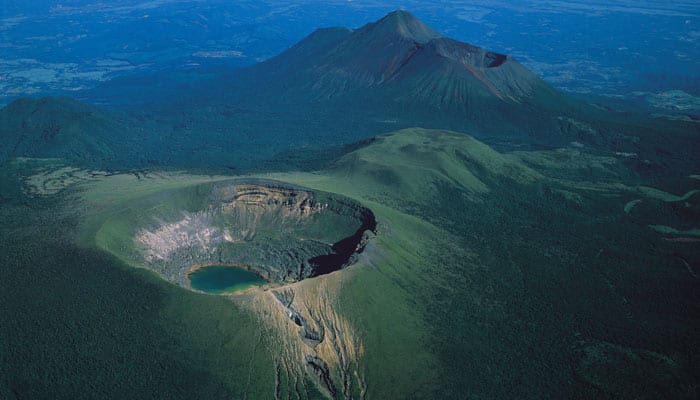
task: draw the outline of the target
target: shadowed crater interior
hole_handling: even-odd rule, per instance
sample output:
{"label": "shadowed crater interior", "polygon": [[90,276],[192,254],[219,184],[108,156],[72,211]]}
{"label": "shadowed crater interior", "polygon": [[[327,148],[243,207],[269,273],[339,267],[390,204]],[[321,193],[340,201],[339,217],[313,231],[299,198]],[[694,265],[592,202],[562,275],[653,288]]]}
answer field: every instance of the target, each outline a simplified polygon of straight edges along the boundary
{"label": "shadowed crater interior", "polygon": [[[332,272],[352,264],[376,229],[375,216],[369,209],[350,199],[339,195],[307,189],[277,181],[266,180],[236,179],[163,193],[144,200],[138,205],[106,222],[98,236],[98,241],[130,261],[156,271],[166,279],[189,288],[188,274],[197,269],[211,265],[228,265],[242,267],[271,282],[288,283]],[[109,236],[129,232],[131,242],[129,247]]]}

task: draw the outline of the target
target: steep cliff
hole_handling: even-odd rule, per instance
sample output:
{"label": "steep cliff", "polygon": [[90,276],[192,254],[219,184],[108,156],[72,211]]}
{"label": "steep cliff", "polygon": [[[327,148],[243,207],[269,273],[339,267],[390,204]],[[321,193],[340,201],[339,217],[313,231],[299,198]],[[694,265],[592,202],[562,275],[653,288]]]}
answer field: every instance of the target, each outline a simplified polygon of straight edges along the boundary
{"label": "steep cliff", "polygon": [[[203,186],[167,196],[143,200],[149,207],[128,209],[107,223],[122,225],[118,232],[128,232],[132,237],[132,246],[113,250],[132,261],[155,271],[168,280],[187,287],[187,273],[199,265],[217,263],[242,265],[271,282],[289,283],[335,271],[352,263],[356,252],[361,251],[369,233],[375,230],[374,216],[370,210],[349,199],[327,193],[317,192],[274,181],[258,180],[231,180]],[[179,203],[185,197],[189,204]]]}

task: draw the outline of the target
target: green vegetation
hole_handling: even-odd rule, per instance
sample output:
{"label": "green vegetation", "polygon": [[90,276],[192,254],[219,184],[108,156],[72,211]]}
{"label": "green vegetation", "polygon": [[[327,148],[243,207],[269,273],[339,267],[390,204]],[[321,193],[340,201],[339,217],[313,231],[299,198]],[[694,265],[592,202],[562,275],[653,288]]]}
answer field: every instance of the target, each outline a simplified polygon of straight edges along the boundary
{"label": "green vegetation", "polygon": [[23,176],[27,171],[13,170],[6,166],[2,171],[2,195],[0,238],[0,264],[4,273],[0,295],[0,395],[4,398],[43,398],[64,399],[87,398],[220,398],[267,397],[275,376],[267,367],[271,361],[270,348],[264,345],[270,335],[262,329],[254,318],[226,299],[195,294],[170,285],[148,272],[132,268],[102,251],[75,242],[76,230],[81,214],[78,208],[72,208],[75,199],[73,191],[45,198],[29,198],[22,194]]}
{"label": "green vegetation", "polygon": [[696,194],[700,193],[700,189],[694,189],[689,191],[681,196],[677,196],[654,188],[644,187],[639,187],[638,189],[640,193],[651,199],[661,200],[667,202],[676,202],[683,201],[687,200]]}
{"label": "green vegetation", "polygon": [[[697,303],[697,246],[688,233],[697,212],[696,181],[688,177],[677,198],[614,178],[619,161],[606,160],[607,182],[590,182],[587,162],[566,165],[568,179],[561,179],[555,170],[558,151],[501,154],[467,136],[443,131],[412,129],[378,137],[342,157],[329,170],[312,173],[288,172],[262,176],[314,189],[321,196],[348,196],[372,210],[378,221],[377,231],[354,265],[342,271],[279,288],[262,286],[228,297],[197,294],[164,281],[128,256],[134,249],[134,227],[147,221],[148,214],[174,220],[207,206],[212,189],[228,177],[169,173],[107,175],[69,170],[73,184],[55,192],[36,191],[66,172],[64,165],[38,161],[7,165],[3,170],[1,252],[4,277],[0,294],[0,394],[22,398],[196,397],[219,398],[320,398],[303,358],[310,353],[326,361],[336,398],[345,391],[356,398],[538,398],[546,397],[695,398],[700,363],[691,355],[700,346],[697,309],[687,305]],[[300,340],[300,330],[313,340],[318,323],[325,327],[325,341],[314,350]],[[271,294],[294,290],[294,304],[286,311]],[[330,339],[344,356],[341,360],[324,349]],[[676,226],[657,232],[646,225]],[[647,197],[633,207],[628,205],[643,193]]]}
{"label": "green vegetation", "polygon": [[[362,241],[365,231],[371,231],[375,223],[371,212],[350,199],[267,180],[241,178],[202,183],[170,189],[168,179],[152,178],[149,187],[162,186],[165,190],[141,197],[113,210],[107,218],[96,223],[95,241],[97,245],[133,265],[153,270],[168,280],[184,287],[190,287],[185,276],[195,264],[231,263],[249,266],[269,282],[288,283],[334,271],[346,264]],[[204,178],[190,177],[183,180],[194,183]],[[89,201],[102,201],[94,196],[88,196]]]}
{"label": "green vegetation", "polygon": [[285,52],[258,65],[196,82],[181,95],[169,96],[155,104],[124,111],[102,109],[65,98],[19,99],[0,110],[0,132],[5,139],[0,145],[0,161],[16,157],[59,157],[92,167],[114,169],[135,168],[200,168],[236,174],[276,170],[323,170],[354,143],[384,132],[413,127],[447,129],[472,135],[499,150],[563,149],[546,159],[540,153],[539,162],[557,164],[549,170],[571,171],[557,159],[570,158],[577,162],[590,162],[587,169],[578,169],[577,173],[610,179],[609,164],[617,164],[614,172],[630,178],[649,177],[659,182],[682,179],[699,169],[697,123],[610,110],[606,105],[593,105],[559,92],[510,57],[442,37],[407,12],[397,12],[358,29],[335,28],[318,30]]}
{"label": "green vegetation", "polygon": [[[172,100],[130,113],[104,110],[64,98],[21,99],[0,110],[0,364],[0,398],[383,399],[697,398],[700,385],[700,264],[700,199],[697,124],[605,110],[559,94],[511,58],[441,37],[402,10],[355,31],[339,28],[318,31],[280,56]],[[245,265],[269,283],[228,294],[241,281],[230,265]],[[218,297],[197,290],[226,293]]]}
{"label": "green vegetation", "polygon": [[660,233],[674,235],[691,236],[700,237],[700,229],[679,230],[668,226],[662,225],[650,225],[649,227]]}
{"label": "green vegetation", "polygon": [[640,199],[634,199],[636,200],[632,200],[625,204],[624,208],[624,212],[629,214],[630,212],[636,205],[641,203],[643,201]]}
{"label": "green vegetation", "polygon": [[[462,398],[465,394],[475,398],[539,398],[546,397],[589,398],[601,393],[617,398],[694,397],[698,364],[691,355],[698,342],[698,330],[692,322],[700,316],[682,305],[697,300],[693,268],[700,255],[692,242],[667,241],[622,212],[627,199],[636,195],[636,189],[612,182],[563,181],[547,179],[523,180],[520,167],[511,175],[484,166],[477,153],[463,160],[472,175],[488,189],[475,194],[469,180],[445,179],[454,173],[437,161],[432,168],[410,168],[401,133],[381,139],[341,160],[330,176],[283,174],[275,177],[364,199],[380,220],[377,250],[368,255],[369,268],[357,268],[339,298],[341,308],[365,336],[367,380],[396,384],[369,388],[372,398]],[[468,154],[471,138],[455,139],[451,146],[432,150],[439,161],[455,147]],[[412,130],[414,144],[453,137],[432,131]],[[388,167],[382,172],[400,179],[379,179],[376,168],[360,168],[365,159]],[[424,182],[419,192],[407,197],[401,182]],[[594,357],[588,340],[617,351]],[[549,159],[547,152],[532,152],[526,157]],[[572,171],[571,177],[587,175],[578,171]],[[347,159],[358,163],[348,168]]]}

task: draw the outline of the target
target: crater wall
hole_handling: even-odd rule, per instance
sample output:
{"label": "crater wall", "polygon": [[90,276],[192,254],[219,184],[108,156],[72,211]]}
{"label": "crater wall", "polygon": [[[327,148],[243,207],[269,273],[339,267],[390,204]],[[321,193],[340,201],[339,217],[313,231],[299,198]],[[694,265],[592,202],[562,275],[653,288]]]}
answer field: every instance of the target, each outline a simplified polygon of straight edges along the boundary
{"label": "crater wall", "polygon": [[[271,282],[288,283],[332,272],[350,265],[375,231],[376,225],[374,214],[356,201],[334,194],[310,190],[278,181],[251,179],[236,179],[192,188],[180,193],[160,194],[144,201],[107,222],[123,226],[104,231],[130,235],[130,246],[117,246],[116,252],[122,252],[126,259],[153,270],[168,280],[187,287],[187,275],[193,267],[217,263],[242,265]],[[103,241],[125,243],[124,239]]]}

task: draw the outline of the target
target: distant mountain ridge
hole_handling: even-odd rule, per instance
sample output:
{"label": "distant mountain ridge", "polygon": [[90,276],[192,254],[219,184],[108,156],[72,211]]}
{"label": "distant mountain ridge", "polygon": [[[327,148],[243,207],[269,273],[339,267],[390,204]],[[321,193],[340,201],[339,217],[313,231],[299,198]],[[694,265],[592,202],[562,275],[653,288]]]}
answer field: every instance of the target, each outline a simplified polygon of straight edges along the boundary
{"label": "distant mountain ridge", "polygon": [[[56,157],[118,169],[160,165],[183,167],[214,167],[237,171],[268,168],[316,168],[342,155],[352,144],[382,133],[417,127],[466,133],[500,151],[569,147],[625,158],[635,170],[645,173],[662,173],[671,166],[687,169],[697,165],[697,125],[689,122],[655,119],[644,115],[620,114],[584,102],[559,92],[509,56],[443,37],[408,12],[400,10],[357,29],[335,27],[319,29],[282,54],[257,65],[197,79],[166,93],[167,99],[119,112],[94,107],[66,98],[20,99],[0,110],[0,161],[15,157]],[[148,87],[146,79],[137,81],[139,91],[161,92],[162,86]]]}
{"label": "distant mountain ridge", "polygon": [[297,124],[313,125],[303,132],[285,131],[281,135],[325,135],[334,130],[341,132],[351,130],[355,140],[388,131],[417,126],[432,129],[444,129],[468,133],[502,149],[528,147],[532,145],[563,146],[577,139],[559,129],[559,117],[577,113],[579,109],[588,107],[559,92],[509,56],[444,37],[407,11],[397,10],[376,21],[355,29],[339,27],[318,29],[280,55],[253,66],[231,72],[227,82],[218,81],[198,88],[192,97],[181,101],[179,107],[183,109],[221,109],[220,113],[231,113],[226,109],[266,111],[275,114],[285,114]]}
{"label": "distant mountain ridge", "polygon": [[526,68],[506,55],[484,50],[476,46],[443,37],[407,11],[399,10],[393,12],[376,22],[370,23],[358,29],[334,28],[319,29],[281,55],[252,68],[260,73],[274,76],[282,91],[289,94],[296,90],[304,90],[310,96],[317,99],[336,97],[346,92],[371,87],[412,86],[411,96],[420,95],[454,103],[466,101],[469,96],[494,97],[503,100],[524,101],[538,90],[556,92]]}

